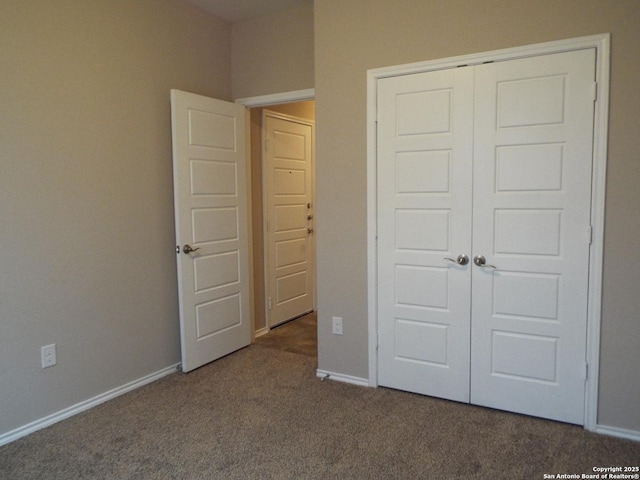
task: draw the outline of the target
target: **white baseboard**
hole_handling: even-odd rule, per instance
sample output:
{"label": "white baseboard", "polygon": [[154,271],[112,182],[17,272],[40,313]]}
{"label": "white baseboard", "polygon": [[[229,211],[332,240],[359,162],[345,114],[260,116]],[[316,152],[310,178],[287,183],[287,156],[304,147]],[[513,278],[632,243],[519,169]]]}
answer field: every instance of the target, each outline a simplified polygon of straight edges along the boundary
{"label": "white baseboard", "polygon": [[257,338],[269,333],[270,329],[268,327],[264,327],[255,331],[255,338]]}
{"label": "white baseboard", "polygon": [[82,412],[131,391],[157,380],[176,371],[180,364],[175,364],[111,390],[81,402],[35,421],[3,434],[0,434],[0,446],[7,444],[22,437]]}
{"label": "white baseboard", "polygon": [[317,369],[316,376],[322,379],[329,379],[342,382],[356,385],[361,386],[370,386],[368,379],[359,377],[336,373],[323,370]]}
{"label": "white baseboard", "polygon": [[613,427],[599,425],[593,430],[597,433],[640,442],[640,431],[631,430]]}

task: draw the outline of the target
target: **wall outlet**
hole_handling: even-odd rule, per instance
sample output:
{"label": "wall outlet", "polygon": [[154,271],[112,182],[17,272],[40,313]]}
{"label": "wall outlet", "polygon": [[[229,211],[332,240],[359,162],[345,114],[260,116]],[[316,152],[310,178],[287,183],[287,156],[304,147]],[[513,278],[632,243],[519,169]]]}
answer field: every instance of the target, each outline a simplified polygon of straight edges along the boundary
{"label": "wall outlet", "polygon": [[332,333],[335,335],[342,335],[343,333],[343,321],[342,317],[332,317]]}
{"label": "wall outlet", "polygon": [[42,368],[50,367],[56,365],[56,344],[50,344],[41,348],[41,356]]}

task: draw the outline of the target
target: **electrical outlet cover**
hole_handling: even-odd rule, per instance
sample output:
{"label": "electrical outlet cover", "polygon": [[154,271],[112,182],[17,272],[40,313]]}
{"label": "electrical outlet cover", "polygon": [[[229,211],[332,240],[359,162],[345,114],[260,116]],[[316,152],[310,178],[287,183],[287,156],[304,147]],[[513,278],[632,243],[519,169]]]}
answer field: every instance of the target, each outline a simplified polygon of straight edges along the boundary
{"label": "electrical outlet cover", "polygon": [[332,333],[336,335],[342,335],[343,333],[343,321],[342,317],[332,317]]}
{"label": "electrical outlet cover", "polygon": [[53,366],[56,364],[56,347],[55,343],[50,345],[44,346],[41,349],[41,356],[42,368],[45,368]]}

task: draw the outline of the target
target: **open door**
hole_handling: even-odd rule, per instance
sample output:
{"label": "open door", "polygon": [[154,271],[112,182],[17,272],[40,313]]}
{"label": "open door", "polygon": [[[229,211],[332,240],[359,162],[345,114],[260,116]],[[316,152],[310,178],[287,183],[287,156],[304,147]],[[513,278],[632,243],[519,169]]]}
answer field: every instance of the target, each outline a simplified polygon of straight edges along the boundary
{"label": "open door", "polygon": [[171,100],[175,220],[182,360],[182,371],[187,372],[248,345],[251,339],[250,320],[246,166],[245,143],[245,108],[240,105],[171,89]]}

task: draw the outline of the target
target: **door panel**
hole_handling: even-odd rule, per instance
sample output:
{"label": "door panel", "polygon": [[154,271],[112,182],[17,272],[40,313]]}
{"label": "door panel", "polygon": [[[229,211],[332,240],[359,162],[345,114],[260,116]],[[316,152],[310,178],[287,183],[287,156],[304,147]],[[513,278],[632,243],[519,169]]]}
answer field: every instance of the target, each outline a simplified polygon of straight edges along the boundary
{"label": "door panel", "polygon": [[[250,324],[248,280],[248,251],[245,147],[244,132],[244,108],[238,105],[180,91],[171,90],[173,143],[174,190],[179,298],[182,357],[182,371],[189,371],[250,344]],[[183,249],[186,244],[195,250],[186,254]]]}
{"label": "door panel", "polygon": [[267,224],[267,296],[269,300],[268,320],[271,327],[313,310],[314,300],[314,252],[312,212],[312,168],[313,140],[312,125],[307,122],[300,122],[265,110],[263,120],[265,136],[265,188]]}
{"label": "door panel", "polygon": [[[595,50],[572,52],[380,79],[378,83],[377,175],[378,211],[378,381],[380,385],[575,423],[583,423],[589,250]],[[459,254],[485,257],[479,265],[454,263]]]}
{"label": "door panel", "polygon": [[469,402],[469,350],[470,292],[469,265],[461,266],[446,260],[471,251],[471,146],[467,140],[472,133],[472,104],[473,70],[466,68],[439,72],[382,79],[378,89],[378,225],[379,363],[378,380],[380,385]]}
{"label": "door panel", "polygon": [[476,66],[476,91],[485,93],[475,96],[474,200],[474,255],[482,253],[497,270],[474,267],[472,275],[473,297],[471,399],[473,403],[575,423],[583,424],[586,350],[586,327],[588,284],[593,112],[593,85],[595,73],[595,50],[578,51]]}

